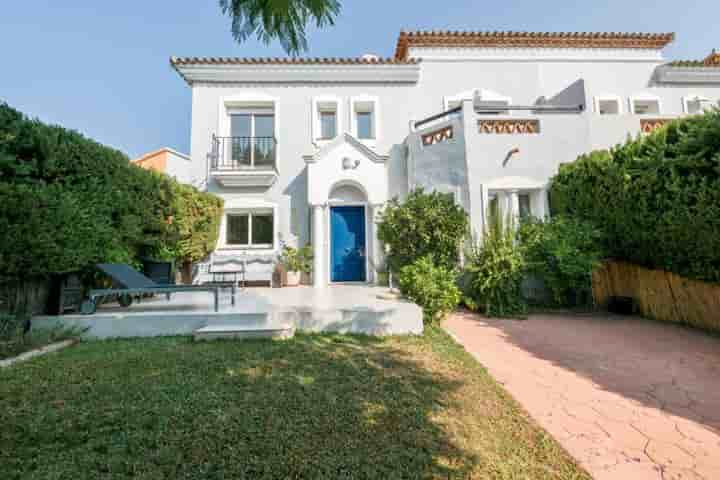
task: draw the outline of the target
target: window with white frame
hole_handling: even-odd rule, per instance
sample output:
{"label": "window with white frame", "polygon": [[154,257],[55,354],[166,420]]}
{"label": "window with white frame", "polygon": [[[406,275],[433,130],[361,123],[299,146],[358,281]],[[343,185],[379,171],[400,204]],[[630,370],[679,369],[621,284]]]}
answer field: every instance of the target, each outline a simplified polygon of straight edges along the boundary
{"label": "window with white frame", "polygon": [[621,102],[619,97],[607,96],[609,97],[596,97],[595,102],[595,109],[598,114],[603,115],[617,115],[621,113]]}
{"label": "window with white frame", "polygon": [[531,196],[527,193],[522,193],[518,195],[519,205],[519,217],[522,219],[526,219],[531,217],[532,213],[531,202]]}
{"label": "window with white frame", "polygon": [[631,113],[638,115],[655,115],[660,114],[660,100],[657,98],[647,96],[649,97],[636,97],[630,98]]}
{"label": "window with white frame", "polygon": [[333,98],[317,98],[313,100],[313,119],[314,141],[328,141],[334,139],[339,133],[341,129],[340,124],[340,103],[339,99]]}
{"label": "window with white frame", "polygon": [[250,211],[226,213],[225,222],[225,245],[229,247],[250,248],[273,248],[274,240],[274,215],[272,210],[267,210],[263,209]]}
{"label": "window with white frame", "polygon": [[354,98],[352,101],[352,112],[351,110],[353,131],[355,137],[361,140],[368,140],[373,141],[377,139],[378,127],[378,108],[376,99],[364,98]]}
{"label": "window with white frame", "polygon": [[713,105],[711,101],[704,97],[697,95],[691,95],[683,98],[684,113],[692,115],[702,113],[711,109]]}
{"label": "window with white frame", "polygon": [[230,121],[230,136],[226,141],[226,146],[229,150],[227,157],[237,166],[254,167],[271,166],[275,165],[275,119],[274,110],[270,108],[229,109]]}

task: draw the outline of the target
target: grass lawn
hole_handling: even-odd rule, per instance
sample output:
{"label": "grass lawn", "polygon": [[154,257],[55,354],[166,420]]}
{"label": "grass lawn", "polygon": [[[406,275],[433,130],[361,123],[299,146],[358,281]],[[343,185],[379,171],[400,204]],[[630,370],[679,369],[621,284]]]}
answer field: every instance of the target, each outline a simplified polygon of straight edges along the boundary
{"label": "grass lawn", "polygon": [[99,478],[188,479],[366,478],[379,479],[421,478],[584,479],[589,478],[546,432],[537,427],[481,366],[440,329],[429,329],[424,337],[375,338],[354,336],[300,335],[287,342],[262,341],[194,343],[187,337],[89,342],[0,371],[0,479],[95,479]]}
{"label": "grass lawn", "polygon": [[81,332],[71,329],[55,328],[51,329],[35,330],[27,333],[8,336],[0,336],[0,360],[14,357],[28,351],[40,348],[59,341],[78,337]]}

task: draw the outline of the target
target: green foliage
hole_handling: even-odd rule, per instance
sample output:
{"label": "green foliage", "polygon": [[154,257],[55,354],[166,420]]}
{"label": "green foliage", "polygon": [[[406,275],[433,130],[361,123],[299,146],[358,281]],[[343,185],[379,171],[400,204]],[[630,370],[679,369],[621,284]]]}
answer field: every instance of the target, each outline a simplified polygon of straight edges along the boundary
{"label": "green foliage", "polygon": [[413,263],[420,258],[431,255],[436,264],[452,270],[457,264],[460,245],[468,230],[468,219],[465,211],[455,203],[451,195],[437,192],[425,193],[421,188],[411,192],[402,204],[396,197],[390,201],[382,213],[378,226],[378,238],[391,249],[387,260],[392,271],[399,272],[402,267]]}
{"label": "green foliage", "polygon": [[589,303],[592,298],[592,272],[599,264],[602,257],[601,240],[601,233],[597,228],[585,221],[559,216],[543,221],[530,219],[522,223],[518,231],[518,238],[523,254],[526,272],[541,278],[552,294],[553,303],[557,306],[572,306]]}
{"label": "green foliage", "polygon": [[467,254],[463,278],[464,302],[468,307],[480,309],[488,316],[503,317],[515,317],[524,315],[528,308],[522,297],[521,286],[525,270],[525,263],[522,250],[516,239],[516,228],[510,220],[505,220],[500,216],[490,216],[488,227],[481,242],[475,244]]}
{"label": "green foliage", "polygon": [[310,273],[312,270],[313,255],[312,246],[309,244],[299,249],[287,245],[283,246],[279,261],[285,270],[291,272],[299,272]]}
{"label": "green foliage", "polygon": [[424,321],[430,323],[441,320],[447,314],[454,310],[460,300],[460,292],[456,284],[457,272],[453,269],[434,263],[432,257],[428,256],[418,259],[413,263],[402,268],[398,277],[399,288],[406,297],[416,303],[423,309]]}
{"label": "green foliage", "polygon": [[0,104],[0,199],[0,282],[14,282],[24,278],[45,277],[50,274],[79,270],[100,262],[116,262],[136,264],[140,256],[156,254],[183,262],[201,259],[214,248],[223,202],[214,196],[180,184],[165,175],[145,170],[131,164],[124,154],[86,138],[76,132],[28,119],[19,112],[4,104]]}
{"label": "green foliage", "polygon": [[552,207],[555,212],[589,221],[603,229],[605,247],[610,256],[651,268],[659,268],[692,278],[720,282],[720,111],[716,110],[705,114],[677,120],[647,136],[641,137],[607,151],[594,152],[580,157],[573,163],[563,166],[553,180],[551,193]]}
{"label": "green foliage", "polygon": [[589,221],[602,228],[606,239],[605,246],[610,256],[650,268],[658,268],[701,280],[720,282],[720,111],[716,110],[705,114],[677,120],[647,136],[631,141],[607,151],[583,155],[574,163],[563,166],[553,180],[552,203],[555,211]]}
{"label": "green foliage", "polygon": [[298,55],[308,49],[305,32],[309,24],[313,23],[316,28],[334,25],[335,17],[340,13],[340,2],[336,0],[287,0],[279,1],[257,0],[220,0],[221,11],[232,18],[232,34],[236,41],[242,42],[254,35],[261,41],[267,44],[274,39],[278,39],[284,50],[291,55]]}

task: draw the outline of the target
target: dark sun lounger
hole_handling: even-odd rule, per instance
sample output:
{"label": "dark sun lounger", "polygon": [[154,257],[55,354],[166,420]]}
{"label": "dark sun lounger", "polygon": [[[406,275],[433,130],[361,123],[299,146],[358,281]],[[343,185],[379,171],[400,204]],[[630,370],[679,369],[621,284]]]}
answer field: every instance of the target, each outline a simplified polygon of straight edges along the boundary
{"label": "dark sun lounger", "polygon": [[[126,264],[97,264],[96,267],[112,279],[117,288],[90,290],[87,300],[82,303],[81,310],[83,314],[93,314],[97,307],[97,299],[112,295],[119,295],[121,305],[128,307],[132,302],[132,296],[147,293],[161,293],[168,294],[182,292],[191,292],[204,291],[212,293],[214,297],[214,309],[216,313],[219,309],[219,291],[221,287],[217,285],[160,285]],[[233,283],[231,302],[235,304],[236,287]]]}

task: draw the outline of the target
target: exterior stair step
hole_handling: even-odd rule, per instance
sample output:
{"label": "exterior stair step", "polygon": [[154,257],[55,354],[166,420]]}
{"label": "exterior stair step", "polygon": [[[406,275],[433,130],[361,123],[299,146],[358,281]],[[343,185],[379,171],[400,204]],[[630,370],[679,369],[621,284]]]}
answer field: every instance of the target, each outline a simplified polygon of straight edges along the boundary
{"label": "exterior stair step", "polygon": [[237,339],[255,339],[259,338],[280,339],[288,339],[293,337],[295,333],[295,325],[286,325],[270,326],[221,324],[219,325],[209,325],[196,330],[193,333],[194,340]]}

